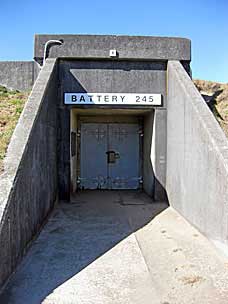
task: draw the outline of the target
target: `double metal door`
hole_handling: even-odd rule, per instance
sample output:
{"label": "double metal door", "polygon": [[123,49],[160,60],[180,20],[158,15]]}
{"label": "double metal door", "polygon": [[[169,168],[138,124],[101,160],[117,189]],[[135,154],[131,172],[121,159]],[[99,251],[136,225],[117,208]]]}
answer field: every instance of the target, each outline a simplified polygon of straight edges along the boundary
{"label": "double metal door", "polygon": [[81,126],[80,171],[80,187],[83,189],[138,189],[140,180],[139,175],[139,128],[138,124],[92,123],[83,123]]}

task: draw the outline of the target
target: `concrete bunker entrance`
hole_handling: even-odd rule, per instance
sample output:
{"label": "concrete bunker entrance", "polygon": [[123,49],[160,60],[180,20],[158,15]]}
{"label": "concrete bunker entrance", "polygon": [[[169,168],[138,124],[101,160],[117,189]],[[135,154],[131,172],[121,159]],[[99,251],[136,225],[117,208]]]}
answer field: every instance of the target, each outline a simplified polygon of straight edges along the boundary
{"label": "concrete bunker entrance", "polygon": [[[138,133],[141,125],[143,133],[138,143],[125,146],[124,151],[130,146],[139,146],[138,155],[134,157],[138,163],[138,170],[130,175],[136,182],[126,188],[140,188],[156,200],[162,201],[166,199],[165,189],[166,169],[166,85],[166,74],[167,64],[165,60],[160,61],[146,60],[142,58],[123,60],[109,60],[86,58],[59,59],[60,94],[65,99],[60,102],[59,113],[60,121],[58,151],[59,158],[58,167],[58,179],[60,199],[69,200],[70,194],[82,188],[115,189],[118,185],[118,189],[125,189],[129,171],[120,173],[120,167],[114,175],[114,185],[110,178],[110,169],[117,167],[121,160],[118,149],[113,149],[106,142],[106,148],[102,149],[103,157],[104,172],[95,176],[95,183],[91,185],[82,185],[83,178],[91,178],[91,168],[86,177],[82,177],[81,160],[82,153],[90,140],[85,140],[85,147],[81,151],[82,134],[81,130],[90,124],[104,124],[101,132],[109,133],[108,129],[118,128],[113,133],[121,132],[120,124],[131,126],[138,123]],[[86,155],[95,165],[98,160],[94,153],[95,148],[90,146],[89,150],[93,152]],[[107,164],[107,151],[115,152],[108,155],[115,158],[116,164]],[[106,141],[113,140],[111,135],[107,136]],[[101,119],[109,117],[113,119],[109,121]],[[136,166],[131,166],[131,169],[136,171]],[[106,179],[102,176],[106,170]],[[135,160],[130,162],[135,164]],[[84,159],[86,164],[89,162]],[[90,120],[86,120],[89,116]]]}
{"label": "concrete bunker entrance", "polygon": [[141,108],[133,109],[127,108],[123,109],[113,108],[71,108],[71,193],[78,190],[91,189],[116,190],[139,189],[143,190],[148,194],[153,197],[155,188],[155,179],[151,156],[153,137],[154,108]]}

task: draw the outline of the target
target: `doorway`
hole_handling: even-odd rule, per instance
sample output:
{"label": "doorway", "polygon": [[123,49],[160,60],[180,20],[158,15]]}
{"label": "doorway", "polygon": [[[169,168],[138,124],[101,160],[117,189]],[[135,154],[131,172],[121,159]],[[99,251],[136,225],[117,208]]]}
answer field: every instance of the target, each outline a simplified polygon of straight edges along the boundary
{"label": "doorway", "polygon": [[111,189],[115,190],[122,189],[139,189],[142,181],[141,173],[140,150],[140,143],[141,129],[139,123],[82,123],[81,126],[80,162],[80,180],[79,187],[82,189]]}

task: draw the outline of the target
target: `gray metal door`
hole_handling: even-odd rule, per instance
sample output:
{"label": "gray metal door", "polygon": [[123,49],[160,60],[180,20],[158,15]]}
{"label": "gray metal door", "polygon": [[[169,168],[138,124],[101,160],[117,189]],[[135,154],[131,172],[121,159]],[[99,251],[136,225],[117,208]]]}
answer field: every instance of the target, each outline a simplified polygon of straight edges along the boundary
{"label": "gray metal door", "polygon": [[109,149],[116,152],[116,159],[114,163],[110,163],[108,168],[109,182],[109,189],[137,189],[139,186],[139,129],[138,125],[134,124],[109,124]]}
{"label": "gray metal door", "polygon": [[108,138],[107,129],[107,124],[86,123],[81,125],[81,150],[80,157],[81,161],[80,163],[81,167],[80,169],[81,173],[80,182],[80,187],[83,189],[107,189],[107,158],[105,152],[107,150]]}
{"label": "gray metal door", "polygon": [[84,189],[135,189],[139,188],[139,126],[136,124],[125,124],[83,123],[81,127],[81,171],[80,186]]}

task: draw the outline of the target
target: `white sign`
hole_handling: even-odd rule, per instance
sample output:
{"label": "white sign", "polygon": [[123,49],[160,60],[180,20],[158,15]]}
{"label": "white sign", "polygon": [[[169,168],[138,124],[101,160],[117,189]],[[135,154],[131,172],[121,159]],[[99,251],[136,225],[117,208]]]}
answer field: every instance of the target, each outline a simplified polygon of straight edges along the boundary
{"label": "white sign", "polygon": [[162,98],[161,94],[143,94],[121,93],[65,93],[64,99],[64,103],[70,105],[127,105],[150,106],[162,106]]}

